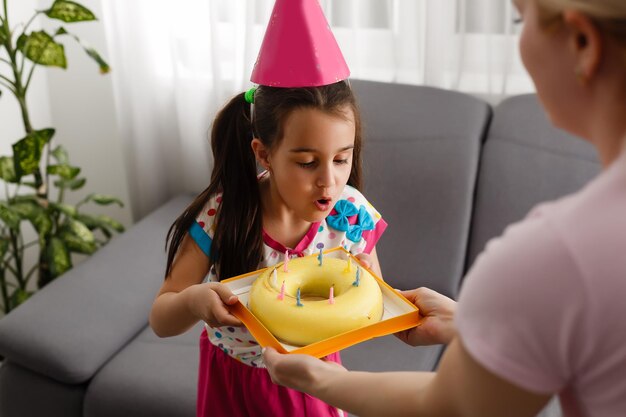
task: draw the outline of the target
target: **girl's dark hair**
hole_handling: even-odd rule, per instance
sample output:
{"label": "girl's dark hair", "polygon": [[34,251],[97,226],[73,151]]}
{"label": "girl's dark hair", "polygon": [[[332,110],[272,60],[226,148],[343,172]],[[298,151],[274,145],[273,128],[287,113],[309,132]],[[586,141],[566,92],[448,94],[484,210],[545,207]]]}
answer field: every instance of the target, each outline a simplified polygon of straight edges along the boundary
{"label": "girl's dark hair", "polygon": [[220,280],[255,270],[261,261],[263,254],[262,218],[256,159],[251,147],[251,139],[256,136],[271,152],[280,142],[283,135],[283,122],[294,109],[310,108],[346,118],[346,107],[352,110],[356,131],[352,166],[348,184],[358,189],[361,185],[361,126],[360,113],[350,86],[344,81],[330,85],[307,88],[282,88],[259,86],[254,97],[253,121],[250,120],[250,105],[245,101],[244,92],[235,96],[216,116],[211,133],[211,143],[214,160],[214,165],[209,186],[189,205],[170,227],[166,240],[166,249],[169,243],[166,278],[170,275],[174,259],[184,237],[200,212],[211,197],[222,192],[221,202],[215,217],[216,226],[212,241],[210,257]]}

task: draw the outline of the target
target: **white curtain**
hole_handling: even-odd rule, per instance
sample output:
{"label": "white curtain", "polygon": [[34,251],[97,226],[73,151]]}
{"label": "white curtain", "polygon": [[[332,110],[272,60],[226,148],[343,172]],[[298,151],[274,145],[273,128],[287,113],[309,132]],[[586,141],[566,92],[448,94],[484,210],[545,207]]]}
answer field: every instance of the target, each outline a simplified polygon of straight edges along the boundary
{"label": "white curtain", "polygon": [[[107,0],[102,3],[112,66],[119,120],[125,142],[134,217],[140,218],[174,195],[185,191],[196,193],[208,185],[212,162],[208,139],[208,131],[215,112],[234,94],[250,87],[249,77],[273,6],[274,0],[179,0],[175,2],[160,0]],[[354,78],[434,86],[472,93],[495,101],[508,95],[532,91],[532,86],[520,63],[516,45],[519,29],[513,23],[515,16],[511,2],[506,0],[319,0],[329,21]]]}

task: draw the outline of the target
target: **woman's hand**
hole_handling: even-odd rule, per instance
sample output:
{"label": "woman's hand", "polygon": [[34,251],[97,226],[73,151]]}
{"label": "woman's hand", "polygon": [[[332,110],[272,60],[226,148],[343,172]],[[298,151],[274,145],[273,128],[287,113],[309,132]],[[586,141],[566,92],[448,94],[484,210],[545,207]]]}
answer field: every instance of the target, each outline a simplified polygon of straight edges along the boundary
{"label": "woman's hand", "polygon": [[457,302],[428,288],[423,287],[414,290],[406,291],[400,291],[400,293],[419,308],[422,318],[420,326],[394,334],[399,338],[406,343],[413,346],[440,344],[447,344],[451,342],[456,333],[453,320]]}
{"label": "woman's hand", "polygon": [[268,347],[263,350],[263,361],[267,368],[273,382],[277,384],[304,392],[309,392],[318,390],[325,380],[328,375],[338,372],[348,372],[345,368],[335,362],[320,360],[308,355],[298,354],[280,354],[275,349]]}
{"label": "woman's hand", "polygon": [[227,326],[242,326],[241,321],[230,312],[230,306],[234,305],[239,299],[232,293],[229,288],[222,284],[218,283],[204,283],[191,286],[186,289],[188,307],[192,314],[212,327]]}

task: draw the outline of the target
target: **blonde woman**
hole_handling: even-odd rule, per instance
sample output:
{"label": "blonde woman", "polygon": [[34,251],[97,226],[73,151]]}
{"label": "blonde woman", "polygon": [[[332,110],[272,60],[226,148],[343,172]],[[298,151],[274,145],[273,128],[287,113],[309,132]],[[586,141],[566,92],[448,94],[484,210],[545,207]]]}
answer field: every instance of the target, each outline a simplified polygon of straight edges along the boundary
{"label": "blonde woman", "polygon": [[407,294],[427,313],[425,326],[403,333],[402,339],[413,345],[442,341],[449,344],[436,373],[377,373],[349,372],[337,365],[305,356],[281,355],[268,348],[263,356],[274,382],[301,390],[360,416],[535,416],[554,394],[559,396],[564,416],[626,416],[626,210],[626,0],[514,0],[525,23],[519,46],[523,61],[536,86],[538,95],[553,124],[591,142],[596,148],[603,166],[601,174],[576,194],[534,208],[526,219],[512,226],[480,256],[466,278],[458,304],[423,288]]}

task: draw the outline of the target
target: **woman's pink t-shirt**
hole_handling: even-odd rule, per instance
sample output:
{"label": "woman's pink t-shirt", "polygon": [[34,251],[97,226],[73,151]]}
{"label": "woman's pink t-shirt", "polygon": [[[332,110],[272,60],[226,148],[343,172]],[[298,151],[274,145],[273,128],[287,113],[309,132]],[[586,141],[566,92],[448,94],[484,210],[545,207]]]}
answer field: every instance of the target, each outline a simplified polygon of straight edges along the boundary
{"label": "woman's pink t-shirt", "polygon": [[626,152],[604,172],[579,192],[554,202],[538,206],[522,221],[507,228],[502,236],[490,241],[467,275],[461,292],[456,322],[462,342],[473,358],[493,373],[527,390],[538,393],[555,393],[559,395],[565,416],[626,416]]}

